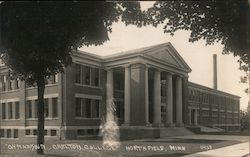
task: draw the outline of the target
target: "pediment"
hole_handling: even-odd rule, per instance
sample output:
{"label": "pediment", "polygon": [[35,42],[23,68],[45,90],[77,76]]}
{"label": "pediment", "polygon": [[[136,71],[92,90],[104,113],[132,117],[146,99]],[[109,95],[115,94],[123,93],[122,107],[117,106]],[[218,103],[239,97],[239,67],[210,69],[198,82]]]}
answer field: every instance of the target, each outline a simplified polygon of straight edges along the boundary
{"label": "pediment", "polygon": [[166,64],[185,70],[190,72],[191,70],[191,69],[184,60],[174,48],[170,43],[165,43],[167,44],[163,44],[153,47],[149,50],[143,53],[145,55],[156,60],[160,60],[160,61],[165,63]]}

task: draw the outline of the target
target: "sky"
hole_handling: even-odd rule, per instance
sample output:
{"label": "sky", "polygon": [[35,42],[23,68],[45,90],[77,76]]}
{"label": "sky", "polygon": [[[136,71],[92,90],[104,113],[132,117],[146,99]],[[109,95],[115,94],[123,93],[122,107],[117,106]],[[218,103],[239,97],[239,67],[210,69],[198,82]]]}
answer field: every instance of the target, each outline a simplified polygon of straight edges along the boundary
{"label": "sky", "polygon": [[[240,83],[240,76],[244,76],[244,73],[238,69],[240,65],[236,62],[238,58],[233,56],[232,54],[226,55],[222,55],[223,46],[219,43],[212,45],[206,46],[206,43],[203,39],[193,43],[188,42],[188,40],[190,33],[189,31],[177,31],[172,37],[168,34],[163,33],[163,25],[158,26],[157,28],[150,26],[139,28],[135,26],[131,25],[127,26],[121,22],[113,23],[112,29],[112,33],[109,34],[109,40],[100,46],[95,46],[83,47],[79,49],[81,50],[103,56],[130,50],[154,45],[169,42],[173,45],[178,52],[186,62],[193,71],[189,74],[189,81],[212,88],[213,86],[213,54],[217,54],[217,70],[218,90],[226,92],[237,95],[241,97],[240,102],[240,106],[244,111],[247,107],[248,101],[248,95],[243,91],[248,87],[247,84]],[[152,5],[152,2],[141,2],[142,9],[146,9]]]}

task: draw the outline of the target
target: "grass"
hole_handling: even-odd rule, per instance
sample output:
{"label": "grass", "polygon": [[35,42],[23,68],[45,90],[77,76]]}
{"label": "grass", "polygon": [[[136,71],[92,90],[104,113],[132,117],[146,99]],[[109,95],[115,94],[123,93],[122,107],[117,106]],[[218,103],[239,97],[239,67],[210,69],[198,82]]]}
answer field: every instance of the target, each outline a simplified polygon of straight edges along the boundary
{"label": "grass", "polygon": [[[195,139],[191,139],[187,138],[183,139],[169,137],[169,138],[160,139],[144,140],[138,140],[122,141],[119,149],[107,150],[102,150],[94,149],[93,147],[97,148],[102,146],[102,141],[98,140],[71,140],[63,141],[47,140],[45,143],[46,148],[45,152],[45,156],[52,157],[52,156],[59,157],[76,157],[80,156],[89,157],[134,157],[138,156],[153,157],[166,157],[164,156],[176,157],[203,151],[210,149],[214,149],[223,147],[235,144],[240,143],[239,141],[219,140]],[[27,145],[30,144],[35,144],[35,141],[27,141],[25,142],[17,140],[7,140],[1,142],[1,155],[14,156],[18,155],[21,157],[36,156],[36,150],[26,149],[21,150],[13,149],[8,149],[8,144],[16,145],[19,144]],[[65,144],[73,144],[78,145],[82,148],[81,150],[73,149],[63,149],[59,147]],[[55,147],[56,143],[59,146]]]}

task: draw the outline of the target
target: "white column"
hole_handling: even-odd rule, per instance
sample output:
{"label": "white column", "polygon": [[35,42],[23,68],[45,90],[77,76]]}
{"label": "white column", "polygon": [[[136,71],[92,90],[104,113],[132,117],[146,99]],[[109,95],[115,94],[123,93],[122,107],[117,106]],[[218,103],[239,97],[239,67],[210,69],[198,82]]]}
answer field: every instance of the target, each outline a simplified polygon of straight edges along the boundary
{"label": "white column", "polygon": [[194,125],[197,125],[198,124],[197,120],[198,118],[198,113],[197,115],[198,110],[196,108],[194,111],[195,116],[194,114]]}
{"label": "white column", "polygon": [[149,91],[148,87],[149,89],[148,84],[148,68],[146,64],[145,71],[145,119],[146,125],[149,125],[149,92],[148,89]]}
{"label": "white column", "polygon": [[177,125],[181,126],[182,124],[183,126],[182,117],[182,78],[178,76],[177,75],[176,82],[176,121]]}
{"label": "white column", "polygon": [[107,71],[107,75],[106,90],[106,106],[107,112],[108,110],[111,106],[110,106],[113,102],[113,95],[114,91],[113,86],[113,73],[112,69],[108,69]]}
{"label": "white column", "polygon": [[124,96],[125,98],[124,99],[125,103],[124,101],[124,110],[125,108],[124,113],[125,113],[124,116],[124,123],[125,125],[129,125],[130,121],[130,98],[131,100],[130,93],[130,83],[131,75],[131,71],[129,66],[126,66],[125,69],[125,77],[124,81],[125,79]]}
{"label": "white column", "polygon": [[155,125],[159,126],[161,123],[161,90],[160,85],[161,87],[160,76],[160,72],[159,70],[155,70],[154,75],[154,101],[153,106],[154,104],[154,121],[153,119],[154,125]]}
{"label": "white column", "polygon": [[173,90],[172,79],[172,74],[168,73],[167,74],[167,112],[166,117],[167,115],[166,120],[167,124],[165,124],[169,126],[173,125],[173,92],[172,94]]}

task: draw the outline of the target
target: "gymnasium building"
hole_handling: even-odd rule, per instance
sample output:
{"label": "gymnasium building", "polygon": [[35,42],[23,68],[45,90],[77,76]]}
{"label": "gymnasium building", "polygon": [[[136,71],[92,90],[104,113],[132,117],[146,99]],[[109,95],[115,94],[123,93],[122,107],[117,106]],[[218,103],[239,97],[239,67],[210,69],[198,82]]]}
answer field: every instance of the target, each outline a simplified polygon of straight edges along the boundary
{"label": "gymnasium building", "polygon": [[[64,73],[55,75],[48,79],[45,90],[45,138],[48,137],[58,139],[75,139],[95,136],[99,134],[99,128],[106,111],[107,100],[114,100],[118,124],[120,125],[121,136],[138,136],[143,132],[144,137],[151,138],[161,137],[168,130],[172,128],[179,128],[206,127],[228,131],[239,130],[239,121],[240,97],[232,94],[217,90],[216,61],[216,56],[214,56],[214,88],[210,88],[194,83],[188,81],[188,75],[191,71],[191,69],[171,44],[171,42],[157,45],[111,55],[105,56],[104,57],[80,51],[73,53],[72,57],[73,61],[72,65],[66,68]],[[24,81],[8,79],[8,68],[2,64],[0,68],[0,138],[18,139],[29,138],[35,138],[37,133],[37,91],[36,87],[29,87]]]}

